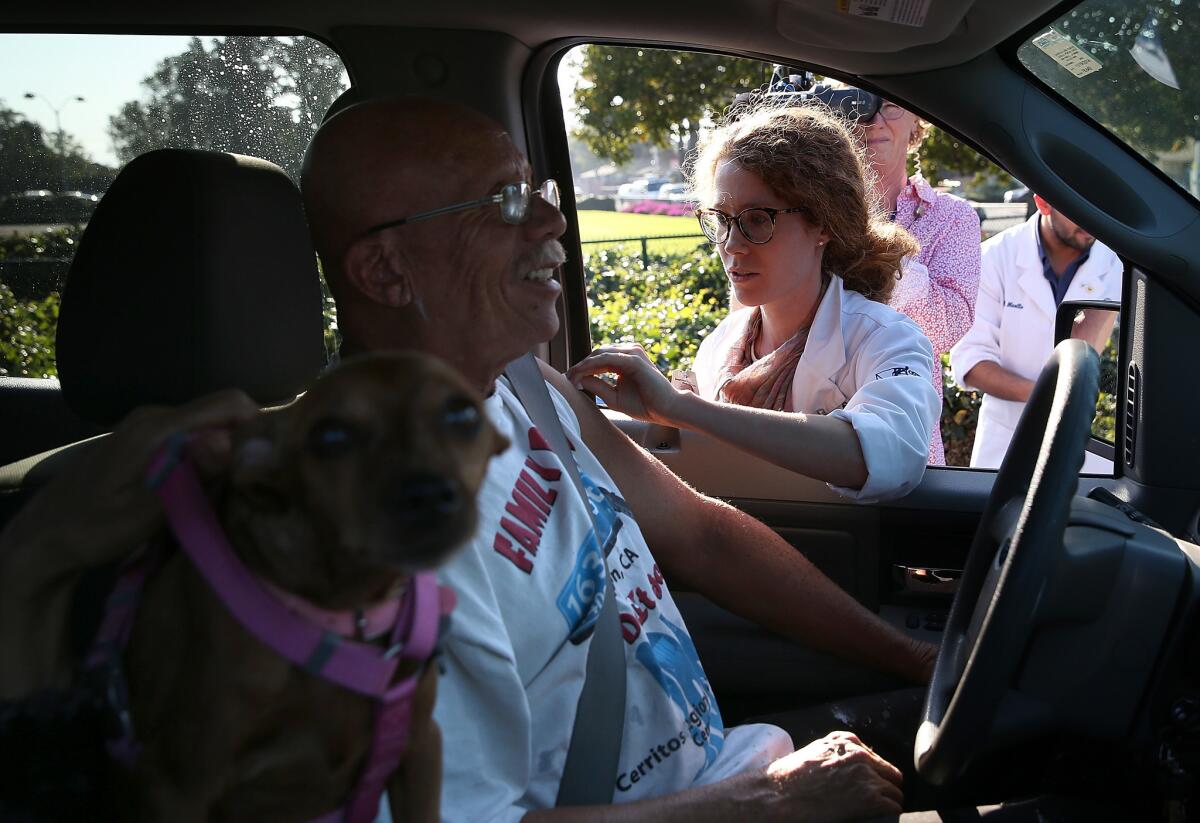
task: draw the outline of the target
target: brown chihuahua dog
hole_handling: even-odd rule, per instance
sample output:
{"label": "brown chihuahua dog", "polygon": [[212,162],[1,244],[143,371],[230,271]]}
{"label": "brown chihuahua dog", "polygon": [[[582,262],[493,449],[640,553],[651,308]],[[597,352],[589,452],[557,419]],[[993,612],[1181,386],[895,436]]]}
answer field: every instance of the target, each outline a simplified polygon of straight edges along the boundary
{"label": "brown chihuahua dog", "polygon": [[[490,458],[509,445],[487,420],[477,393],[451,368],[426,356],[392,353],[349,360],[327,375],[292,406],[265,414],[234,431],[233,463],[221,485],[209,497],[237,557],[258,578],[325,611],[362,610],[397,596],[414,572],[436,566],[473,533],[476,522],[474,500]],[[129,776],[130,815],[139,820],[206,821],[308,821],[344,805],[368,756],[375,707],[370,699],[305,671],[269,649],[238,622],[185,555],[176,550],[147,583],[124,659],[132,724],[141,751]],[[442,740],[432,716],[436,687],[436,666],[425,666],[414,698],[404,761],[387,784],[394,820],[438,820]],[[401,664],[396,680],[418,671],[421,662]]]}

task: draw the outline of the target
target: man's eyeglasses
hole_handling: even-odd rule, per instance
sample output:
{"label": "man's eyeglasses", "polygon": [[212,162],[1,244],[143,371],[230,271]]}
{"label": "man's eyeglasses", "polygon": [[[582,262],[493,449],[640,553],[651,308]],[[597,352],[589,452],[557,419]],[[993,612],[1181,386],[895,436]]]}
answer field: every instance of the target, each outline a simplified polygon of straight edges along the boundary
{"label": "man's eyeglasses", "polygon": [[526,222],[529,216],[532,197],[538,196],[557,209],[560,204],[558,184],[552,179],[548,179],[536,188],[524,182],[505,185],[498,193],[474,200],[442,207],[395,220],[389,221],[372,226],[365,231],[366,235],[403,225],[415,223],[439,216],[495,204],[499,205],[501,218],[505,223],[516,225]]}
{"label": "man's eyeglasses", "polygon": [[699,208],[695,212],[703,232],[708,239],[717,244],[723,243],[728,239],[732,225],[736,223],[737,227],[748,242],[761,245],[770,241],[773,235],[777,214],[804,213],[806,209],[799,207],[780,209],[764,207],[753,207],[745,209],[734,215],[728,215],[716,209]]}

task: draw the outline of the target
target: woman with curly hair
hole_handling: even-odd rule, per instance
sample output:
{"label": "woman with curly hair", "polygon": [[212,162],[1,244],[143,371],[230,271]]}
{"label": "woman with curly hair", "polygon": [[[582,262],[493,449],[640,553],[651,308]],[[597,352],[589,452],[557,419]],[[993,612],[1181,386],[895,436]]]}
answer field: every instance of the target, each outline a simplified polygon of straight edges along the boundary
{"label": "woman with curly hair", "polygon": [[[816,107],[758,109],[720,127],[706,143],[695,166],[693,186],[701,207],[696,212],[704,233],[716,244],[740,310],[734,311],[700,344],[692,385],[677,389],[656,368],[639,345],[623,344],[601,347],[571,369],[567,376],[615,409],[640,419],[704,432],[788,469],[826,481],[840,493],[866,502],[909,493],[920,482],[940,404],[932,385],[934,362],[929,342],[911,320],[886,305],[895,286],[901,259],[917,253],[917,244],[908,233],[879,214],[870,193],[863,151],[841,120]],[[612,385],[597,376],[607,372],[618,376]]]}

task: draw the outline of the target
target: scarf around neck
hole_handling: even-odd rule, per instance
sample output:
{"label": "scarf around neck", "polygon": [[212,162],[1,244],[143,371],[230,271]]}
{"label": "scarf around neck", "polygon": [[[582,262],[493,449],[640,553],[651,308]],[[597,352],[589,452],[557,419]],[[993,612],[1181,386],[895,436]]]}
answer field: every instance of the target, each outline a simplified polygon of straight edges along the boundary
{"label": "scarf around neck", "polygon": [[719,369],[717,383],[717,400],[738,405],[781,411],[795,411],[791,407],[791,388],[799,361],[804,351],[812,323],[830,282],[829,275],[823,275],[821,289],[810,314],[796,333],[772,352],[756,360],[753,355],[756,343],[761,337],[763,318],[761,307],[754,308],[742,334],[732,345]]}

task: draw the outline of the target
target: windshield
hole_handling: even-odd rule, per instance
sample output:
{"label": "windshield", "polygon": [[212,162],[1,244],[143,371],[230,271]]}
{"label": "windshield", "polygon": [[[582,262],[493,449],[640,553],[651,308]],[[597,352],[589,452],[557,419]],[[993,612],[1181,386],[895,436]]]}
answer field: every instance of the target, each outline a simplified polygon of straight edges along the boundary
{"label": "windshield", "polygon": [[1017,58],[1038,78],[1082,110],[1196,198],[1200,199],[1200,72],[1196,58],[1200,51],[1200,4],[1195,0],[1161,0],[1154,2],[1123,0],[1086,0],[1020,45]]}

